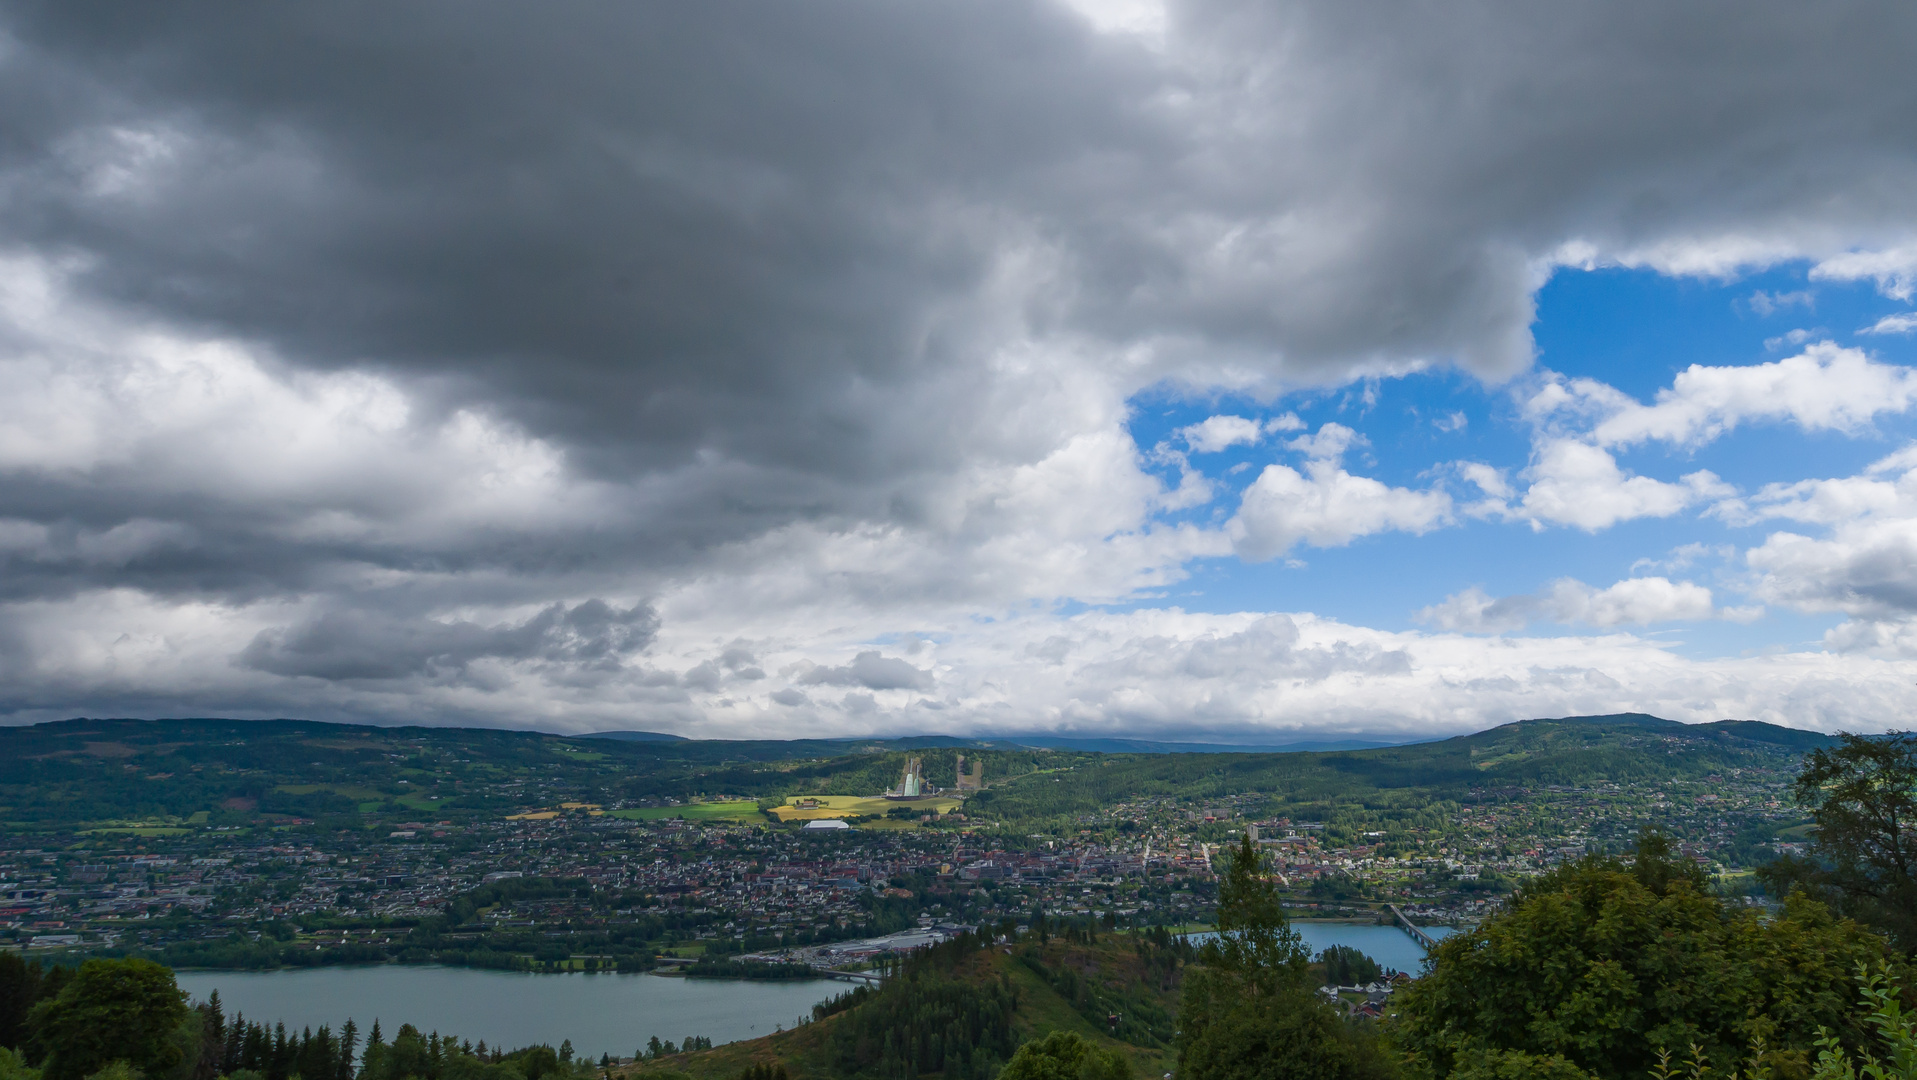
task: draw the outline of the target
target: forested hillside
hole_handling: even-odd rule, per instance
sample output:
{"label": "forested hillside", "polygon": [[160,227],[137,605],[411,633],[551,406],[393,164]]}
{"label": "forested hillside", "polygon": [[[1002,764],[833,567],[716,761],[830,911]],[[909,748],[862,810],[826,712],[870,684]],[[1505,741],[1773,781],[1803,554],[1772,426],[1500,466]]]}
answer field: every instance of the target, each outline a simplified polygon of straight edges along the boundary
{"label": "forested hillside", "polygon": [[1301,816],[1324,815],[1345,807],[1413,813],[1443,804],[1504,797],[1532,788],[1640,787],[1652,782],[1689,781],[1731,772],[1767,778],[1781,793],[1805,749],[1833,744],[1832,737],[1759,723],[1730,721],[1690,726],[1636,713],[1613,716],[1530,720],[1440,742],[1330,753],[1109,756],[1073,769],[1069,776],[1030,775],[994,789],[976,802],[979,809],[1013,821],[1067,818],[1119,802],[1158,798],[1204,801],[1253,791]]}
{"label": "forested hillside", "polygon": [[1077,924],[1062,933],[1031,934],[994,944],[991,933],[968,935],[908,959],[883,989],[857,988],[814,1010],[814,1022],[767,1038],[637,1061],[629,1067],[632,1076],[684,1075],[697,1080],[736,1080],[751,1068],[785,1068],[792,1077],[898,1078],[939,1074],[963,1080],[989,1080],[1020,1045],[1062,1030],[1121,1053],[1139,1076],[1154,1077],[1172,1068],[1176,1005],[1190,948],[1163,935],[1111,934]]}
{"label": "forested hillside", "polygon": [[606,803],[725,795],[773,799],[797,793],[872,795],[894,784],[907,757],[921,757],[927,782],[952,787],[956,751],[983,762],[989,787],[967,809],[1012,825],[1072,818],[1121,801],[1159,798],[1191,803],[1253,792],[1306,813],[1338,806],[1409,810],[1541,786],[1577,788],[1692,779],[1733,770],[1786,780],[1799,753],[1830,741],[1824,736],[1745,721],[1689,726],[1640,715],[1524,721],[1442,742],[1343,752],[1120,754],[1026,748],[961,740],[733,741],[570,739],[532,732],[430,728],[379,728],[298,721],[80,720],[0,730],[0,811],[9,829],[236,827],[284,817],[372,823],[427,815],[456,823],[563,801]]}

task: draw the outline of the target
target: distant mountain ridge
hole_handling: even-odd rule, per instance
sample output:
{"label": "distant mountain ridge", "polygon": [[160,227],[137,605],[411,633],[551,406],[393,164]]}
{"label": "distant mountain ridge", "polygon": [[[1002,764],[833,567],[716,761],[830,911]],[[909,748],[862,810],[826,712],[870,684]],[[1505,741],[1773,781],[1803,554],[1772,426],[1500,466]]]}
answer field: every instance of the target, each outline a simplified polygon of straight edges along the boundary
{"label": "distant mountain ridge", "polygon": [[291,719],[243,720],[224,718],[79,718],[0,728],[0,732],[51,731],[89,724],[179,726],[206,732],[239,732],[248,730],[407,732],[464,731],[497,735],[745,748],[789,747],[801,756],[826,752],[867,752],[924,749],[1053,749],[1106,754],[1235,754],[1356,752],[1508,738],[1570,726],[1585,729],[1599,726],[1645,730],[1690,738],[1704,735],[1801,751],[1837,744],[1836,736],[1759,721],[1727,719],[1691,725],[1637,712],[1518,720],[1459,736],[1385,739],[1330,736],[1271,743],[1236,743],[1058,735],[1040,733],[969,737],[941,735],[844,737],[783,739],[700,739],[669,733],[630,729],[564,734],[529,729],[386,725]]}
{"label": "distant mountain ridge", "polygon": [[[352,828],[369,821],[475,820],[568,799],[582,803],[720,794],[757,798],[798,794],[856,795],[885,790],[909,758],[923,757],[927,780],[942,787],[954,783],[957,752],[984,762],[988,783],[968,808],[996,821],[1063,821],[1136,797],[1210,801],[1248,792],[1285,801],[1307,820],[1357,800],[1373,810],[1427,806],[1435,801],[1504,800],[1547,789],[1643,790],[1645,784],[1709,782],[1740,775],[1778,786],[1795,774],[1804,751],[1835,743],[1833,737],[1750,720],[1688,725],[1642,714],[1530,719],[1438,741],[1364,748],[1273,747],[1039,736],[1029,741],[928,736],[894,739],[694,740],[638,731],[565,738],[551,733],[479,728],[355,725],[301,720],[170,719],[80,719],[0,729],[0,799],[7,829],[209,827],[301,819]],[[512,777],[537,778],[544,794],[530,802]]]}
{"label": "distant mountain ridge", "polygon": [[1506,737],[1517,733],[1549,730],[1561,725],[1584,727],[1607,726],[1615,728],[1635,728],[1686,738],[1695,738],[1702,734],[1799,750],[1805,750],[1834,745],[1840,741],[1836,736],[1764,722],[1728,719],[1702,723],[1689,724],[1640,713],[1623,713],[1535,719],[1516,721],[1445,741],[1478,740],[1506,732]]}
{"label": "distant mountain ridge", "polygon": [[1175,742],[1119,738],[1094,738],[1038,735],[1013,736],[992,740],[995,744],[1071,750],[1100,753],[1271,753],[1326,752],[1371,749],[1433,741],[1429,739],[1379,740],[1349,739],[1324,739],[1262,744],[1236,744],[1197,742]]}
{"label": "distant mountain ridge", "polygon": [[[850,747],[879,746],[889,749],[977,748],[981,749],[1023,747],[1113,754],[1323,752],[1379,748],[1435,740],[1427,739],[1381,740],[1351,739],[1326,739],[1247,744],[1172,741],[1103,737],[1081,737],[1035,734],[977,738],[946,736],[857,737],[795,741],[841,743]],[[580,739],[601,739],[625,742],[764,742],[776,740],[693,740],[681,735],[635,730],[617,730],[565,736]]]}
{"label": "distant mountain ridge", "polygon": [[1544,731],[1560,726],[1633,728],[1694,737],[1701,733],[1802,751],[1837,743],[1835,736],[1763,722],[1729,719],[1689,725],[1638,712],[1519,720],[1460,736],[1377,739],[1328,737],[1269,743],[1236,743],[1177,741],[1137,738],[1056,735],[1040,733],[983,737],[941,736],[878,736],[791,740],[697,740],[669,734],[638,731],[601,732],[566,737],[642,742],[692,742],[710,744],[766,745],[785,742],[810,748],[832,745],[868,750],[1036,748],[1107,754],[1220,754],[1329,753],[1384,749],[1513,736],[1520,732]]}

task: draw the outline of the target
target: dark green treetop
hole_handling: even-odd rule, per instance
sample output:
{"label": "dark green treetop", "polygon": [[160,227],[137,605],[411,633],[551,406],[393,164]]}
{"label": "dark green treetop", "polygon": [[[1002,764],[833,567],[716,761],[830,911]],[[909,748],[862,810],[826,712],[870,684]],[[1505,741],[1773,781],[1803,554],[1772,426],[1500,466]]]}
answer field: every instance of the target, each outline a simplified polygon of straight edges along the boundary
{"label": "dark green treetop", "polygon": [[1348,1023],[1337,1007],[1317,993],[1308,969],[1309,951],[1284,916],[1276,887],[1263,872],[1257,851],[1247,835],[1232,852],[1220,884],[1218,915],[1219,935],[1201,951],[1197,965],[1187,971],[1179,1013],[1178,1076],[1186,1080],[1379,1080],[1396,1074],[1370,1029]]}
{"label": "dark green treetop", "polygon": [[1708,892],[1698,868],[1655,832],[1645,833],[1633,864],[1596,855],[1527,882],[1501,914],[1437,944],[1430,973],[1404,990],[1394,1037],[1420,1071],[1439,1078],[1490,1077],[1521,1067],[1614,1080],[1639,1080],[1654,1073],[1660,1051],[1687,1060],[1694,1045],[1724,1073],[1750,1062],[1783,1076],[1805,1076],[1822,1028],[1855,1044],[1862,1035],[1854,1010],[1858,965],[1884,961],[1883,939],[1802,895],[1793,897],[1780,917],[1767,920],[1754,910],[1730,906]]}
{"label": "dark green treetop", "polygon": [[1048,1034],[1045,1038],[1021,1045],[999,1075],[997,1080],[1131,1080],[1131,1070],[1123,1054],[1115,1050],[1102,1049],[1072,1031],[1057,1030]]}
{"label": "dark green treetop", "polygon": [[176,1035],[189,1014],[183,992],[177,988],[172,970],[147,960],[133,958],[117,960],[88,959],[56,996],[35,1006],[28,1020],[47,1056],[42,1067],[44,1080],[82,1080],[116,1061],[124,1061],[146,1077],[164,1077],[181,1064],[185,1053]]}
{"label": "dark green treetop", "polygon": [[1917,734],[1895,733],[1880,737],[1843,736],[1840,745],[1809,751],[1794,786],[1795,799],[1810,812],[1816,826],[1811,859],[1783,859],[1761,870],[1767,885],[1780,894],[1799,886],[1842,913],[1883,930],[1907,956],[1917,954]]}

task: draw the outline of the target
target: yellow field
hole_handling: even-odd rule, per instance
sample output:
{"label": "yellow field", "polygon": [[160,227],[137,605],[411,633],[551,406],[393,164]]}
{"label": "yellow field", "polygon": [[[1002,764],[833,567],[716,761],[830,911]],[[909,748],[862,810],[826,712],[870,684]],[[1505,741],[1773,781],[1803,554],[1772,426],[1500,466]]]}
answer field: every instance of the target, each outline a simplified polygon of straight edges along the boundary
{"label": "yellow field", "polygon": [[[958,798],[943,796],[912,800],[890,800],[882,798],[820,795],[820,796],[788,796],[785,805],[773,808],[768,811],[782,822],[838,818],[867,815],[883,815],[895,808],[905,807],[921,812],[947,813],[963,804]],[[802,801],[816,801],[819,805],[812,808],[801,808],[797,804]]]}
{"label": "yellow field", "polygon": [[599,804],[578,802],[562,802],[557,810],[543,808],[506,816],[505,820],[514,821],[543,821],[556,819],[564,812],[583,810],[590,816],[601,816],[605,813]]}

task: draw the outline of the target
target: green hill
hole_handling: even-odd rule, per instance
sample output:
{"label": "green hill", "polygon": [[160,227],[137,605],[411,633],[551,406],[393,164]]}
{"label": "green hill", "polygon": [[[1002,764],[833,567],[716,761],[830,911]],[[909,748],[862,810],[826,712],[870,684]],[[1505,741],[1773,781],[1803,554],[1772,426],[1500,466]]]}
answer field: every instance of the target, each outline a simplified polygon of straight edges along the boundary
{"label": "green hill", "polygon": [[[913,976],[946,987],[947,1000],[1008,995],[1016,1007],[1010,1012],[1010,1045],[1015,1046],[1057,1030],[1071,1030],[1102,1046],[1119,1049],[1132,1059],[1135,1075],[1149,1077],[1171,1072],[1173,1020],[1184,965],[1180,951],[1155,945],[1143,935],[1107,934],[1094,943],[1071,943],[1055,938],[1042,945],[1027,939],[1014,946],[967,947],[958,957],[950,944],[939,949],[946,954],[919,962]],[[938,1025],[900,1010],[908,998],[926,999],[895,980],[875,993],[867,991],[861,1004],[789,1031],[705,1050],[639,1061],[618,1071],[618,1075],[645,1080],[682,1076],[691,1080],[735,1080],[750,1066],[784,1066],[793,1080],[826,1077],[878,1077],[892,1075],[878,1067],[858,1068],[845,1050],[862,1038],[882,1042],[887,1029],[901,1044],[913,1034],[931,1034]],[[976,1070],[953,1067],[945,1075],[972,1075]]]}
{"label": "green hill", "polygon": [[975,800],[974,809],[1014,821],[1085,814],[1126,798],[1157,796],[1204,800],[1254,792],[1307,813],[1337,805],[1360,805],[1373,809],[1408,809],[1440,801],[1460,801],[1541,787],[1580,789],[1696,780],[1733,771],[1771,779],[1780,790],[1806,749],[1835,743],[1832,737],[1755,722],[1726,721],[1690,726],[1638,713],[1607,716],[1528,720],[1437,742],[1365,750],[1319,753],[1112,756],[1073,771],[1068,783],[1041,775],[1012,781]]}
{"label": "green hill", "polygon": [[968,803],[968,814],[1015,826],[1062,822],[1137,798],[1197,802],[1251,793],[1307,814],[1336,805],[1407,810],[1441,801],[1458,802],[1544,787],[1577,789],[1699,779],[1730,773],[1766,778],[1781,790],[1804,750],[1833,742],[1826,736],[1746,720],[1688,726],[1639,714],[1528,720],[1438,742],[1331,752],[1105,754],[951,739],[747,741],[570,739],[536,732],[417,727],[377,727],[288,720],[77,720],[0,730],[0,815],[13,830],[209,827],[295,819],[353,823],[428,817],[456,822],[571,802],[681,802],[702,796],[777,798],[793,794],[871,795],[893,784],[908,756],[921,756],[931,784],[954,785],[953,749],[984,762],[989,788]]}

